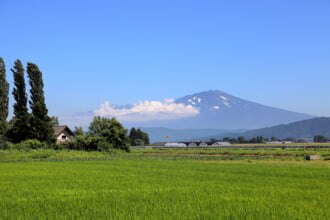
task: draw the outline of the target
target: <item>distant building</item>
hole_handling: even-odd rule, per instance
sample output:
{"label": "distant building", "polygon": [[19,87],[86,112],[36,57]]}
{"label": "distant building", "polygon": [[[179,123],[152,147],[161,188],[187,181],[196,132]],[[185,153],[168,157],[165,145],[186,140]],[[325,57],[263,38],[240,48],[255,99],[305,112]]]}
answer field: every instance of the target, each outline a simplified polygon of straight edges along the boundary
{"label": "distant building", "polygon": [[232,145],[228,142],[217,142],[211,145],[214,147],[228,146],[230,146]]}
{"label": "distant building", "polygon": [[209,145],[207,143],[203,142],[202,142],[198,145],[201,147],[207,147]]}
{"label": "distant building", "polygon": [[69,127],[65,125],[60,125],[62,126],[55,126],[53,127],[55,132],[54,134],[56,139],[56,143],[59,144],[68,144],[69,141],[73,138],[74,134],[70,129]]}
{"label": "distant building", "polygon": [[196,143],[192,142],[190,143],[189,143],[188,147],[197,147],[198,145]]}
{"label": "distant building", "polygon": [[165,147],[187,147],[187,145],[183,143],[167,143],[166,142]]}

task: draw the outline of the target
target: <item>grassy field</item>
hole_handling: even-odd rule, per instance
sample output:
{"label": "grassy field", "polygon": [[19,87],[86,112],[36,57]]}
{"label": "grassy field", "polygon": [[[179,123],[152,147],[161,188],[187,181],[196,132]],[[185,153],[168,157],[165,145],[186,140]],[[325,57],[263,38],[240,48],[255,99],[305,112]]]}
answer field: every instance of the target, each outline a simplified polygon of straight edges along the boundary
{"label": "grassy field", "polygon": [[245,159],[229,160],[225,157],[200,157],[185,155],[153,155],[154,151],[147,153],[141,150],[130,153],[112,153],[39,150],[40,151],[18,152],[0,151],[0,161],[7,161],[0,163],[0,219],[326,219],[330,219],[330,162],[326,160],[314,161],[306,161],[294,158],[258,160]]}

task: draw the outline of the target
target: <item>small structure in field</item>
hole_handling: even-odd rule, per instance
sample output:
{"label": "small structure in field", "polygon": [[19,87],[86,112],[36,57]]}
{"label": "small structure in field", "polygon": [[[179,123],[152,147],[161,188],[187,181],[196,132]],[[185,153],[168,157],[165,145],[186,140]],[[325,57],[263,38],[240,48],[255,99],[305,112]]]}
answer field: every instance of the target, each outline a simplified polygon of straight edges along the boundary
{"label": "small structure in field", "polygon": [[230,146],[232,145],[228,142],[217,142],[211,145],[214,147],[219,147]]}
{"label": "small structure in field", "polygon": [[165,146],[166,142],[156,142],[151,145],[153,146],[161,147]]}
{"label": "small structure in field", "polygon": [[304,158],[307,160],[320,160],[321,156],[320,158],[320,155],[308,155]]}
{"label": "small structure in field", "polygon": [[197,147],[197,144],[193,142],[189,143],[188,147]]}
{"label": "small structure in field", "polygon": [[202,142],[198,145],[201,147],[207,147],[209,145],[207,143],[203,142]]}
{"label": "small structure in field", "polygon": [[173,148],[180,147],[187,147],[187,145],[183,143],[166,143],[164,147],[175,147]]}
{"label": "small structure in field", "polygon": [[74,134],[69,127],[65,125],[60,125],[62,126],[55,126],[53,127],[55,132],[54,133],[56,139],[56,143],[59,144],[68,144],[71,139],[73,138]]}

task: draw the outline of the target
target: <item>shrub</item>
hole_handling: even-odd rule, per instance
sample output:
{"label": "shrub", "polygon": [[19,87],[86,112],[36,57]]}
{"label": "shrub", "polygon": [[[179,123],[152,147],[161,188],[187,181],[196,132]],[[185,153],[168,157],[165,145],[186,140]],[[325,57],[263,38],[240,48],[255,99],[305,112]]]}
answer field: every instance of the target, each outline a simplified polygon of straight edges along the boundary
{"label": "shrub", "polygon": [[11,148],[21,150],[38,149],[42,149],[49,148],[49,146],[48,144],[44,142],[40,142],[39,140],[33,139],[29,139],[16,144],[12,144],[11,147]]}
{"label": "shrub", "polygon": [[97,151],[108,151],[114,147],[108,142],[106,140],[104,137],[89,135],[79,135],[72,139],[68,145],[69,148],[71,149],[78,150]]}
{"label": "shrub", "polygon": [[4,141],[5,140],[0,139],[0,150],[5,150],[9,148],[9,146],[8,142]]}

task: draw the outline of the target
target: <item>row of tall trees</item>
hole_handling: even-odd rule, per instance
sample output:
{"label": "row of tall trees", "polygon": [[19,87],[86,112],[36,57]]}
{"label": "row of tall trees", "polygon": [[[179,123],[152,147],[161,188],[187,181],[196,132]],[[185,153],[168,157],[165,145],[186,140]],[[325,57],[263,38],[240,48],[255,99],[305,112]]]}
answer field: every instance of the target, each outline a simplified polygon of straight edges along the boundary
{"label": "row of tall trees", "polygon": [[137,129],[133,127],[134,128],[131,128],[129,136],[130,140],[131,147],[132,146],[140,146],[149,145],[150,143],[148,134],[144,132],[140,129],[139,128]]}
{"label": "row of tall trees", "polygon": [[[5,64],[2,58],[0,58],[0,134],[2,140],[6,138],[13,143],[17,143],[29,139],[35,139],[50,143],[54,141],[54,132],[52,124],[52,120],[48,115],[48,110],[46,106],[44,92],[44,85],[42,75],[42,73],[36,64],[28,62],[27,65],[27,72],[30,88],[30,99],[28,102],[28,97],[26,92],[25,71],[22,63],[20,60],[16,60],[11,71],[13,73],[14,85],[12,94],[15,102],[13,108],[14,108],[12,120],[7,124],[8,111],[9,89],[9,85],[6,79],[6,71]],[[28,103],[31,111],[29,113]]]}

